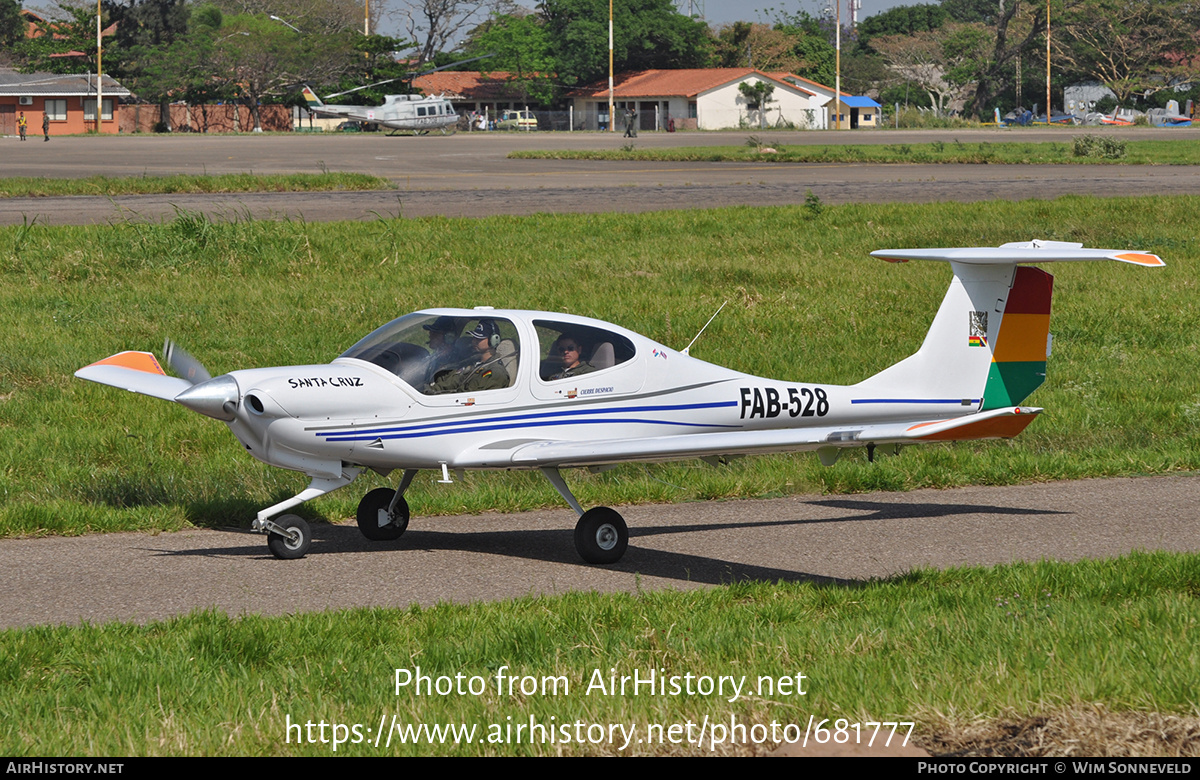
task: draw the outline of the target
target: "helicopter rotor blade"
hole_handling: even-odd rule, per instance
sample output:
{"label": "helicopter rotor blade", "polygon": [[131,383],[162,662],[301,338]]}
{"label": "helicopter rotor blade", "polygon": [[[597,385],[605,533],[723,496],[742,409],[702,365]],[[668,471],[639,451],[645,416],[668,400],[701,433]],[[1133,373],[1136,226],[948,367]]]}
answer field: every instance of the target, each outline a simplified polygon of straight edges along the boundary
{"label": "helicopter rotor blade", "polygon": [[321,100],[327,100],[366,89],[398,81],[411,81],[416,78],[436,72],[468,63],[496,56],[494,53],[456,62],[429,70],[413,73],[409,73],[404,76],[372,83],[344,91],[330,94],[323,96]]}

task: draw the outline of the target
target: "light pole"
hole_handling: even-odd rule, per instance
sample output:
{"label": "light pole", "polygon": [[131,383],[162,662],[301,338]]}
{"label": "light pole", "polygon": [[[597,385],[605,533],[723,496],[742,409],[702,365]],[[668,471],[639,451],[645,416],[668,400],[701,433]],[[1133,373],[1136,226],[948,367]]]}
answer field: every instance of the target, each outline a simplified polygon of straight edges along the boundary
{"label": "light pole", "polygon": [[102,80],[103,76],[102,65],[102,33],[101,0],[97,0],[97,88],[96,111],[96,134],[102,133],[102,112],[103,96]]}
{"label": "light pole", "polygon": [[608,44],[609,62],[608,87],[609,98],[608,102],[609,128],[610,132],[615,132],[614,99],[614,88],[613,51],[614,47],[613,24],[613,0],[609,0]]}
{"label": "light pole", "polygon": [[269,15],[270,19],[281,23],[287,26],[303,36],[303,33],[297,28],[285,20],[277,16],[273,15]]}
{"label": "light pole", "polygon": [[1050,0],[1047,0],[1046,7],[1046,24],[1047,28],[1046,33],[1046,122],[1048,126],[1051,124],[1051,111],[1050,107],[1051,97],[1051,40],[1050,17]]}

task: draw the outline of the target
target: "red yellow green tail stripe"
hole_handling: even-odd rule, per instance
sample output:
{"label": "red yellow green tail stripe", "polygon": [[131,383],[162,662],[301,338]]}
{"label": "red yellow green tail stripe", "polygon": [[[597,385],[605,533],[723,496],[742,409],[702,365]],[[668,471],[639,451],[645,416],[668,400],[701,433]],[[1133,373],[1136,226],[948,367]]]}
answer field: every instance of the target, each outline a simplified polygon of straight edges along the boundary
{"label": "red yellow green tail stripe", "polygon": [[982,411],[1017,406],[1045,381],[1053,276],[1037,268],[1021,266],[1016,268],[1014,282],[1009,292],[996,341],[985,389]]}

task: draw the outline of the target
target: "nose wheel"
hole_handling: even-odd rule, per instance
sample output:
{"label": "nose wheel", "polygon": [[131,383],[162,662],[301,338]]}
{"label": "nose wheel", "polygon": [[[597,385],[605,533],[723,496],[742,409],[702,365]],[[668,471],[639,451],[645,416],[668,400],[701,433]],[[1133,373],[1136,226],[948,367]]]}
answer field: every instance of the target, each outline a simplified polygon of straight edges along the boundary
{"label": "nose wheel", "polygon": [[286,560],[302,558],[306,555],[311,545],[312,537],[310,528],[307,522],[298,516],[294,515],[284,515],[275,519],[273,523],[274,528],[268,532],[268,547],[271,553],[277,558]]}

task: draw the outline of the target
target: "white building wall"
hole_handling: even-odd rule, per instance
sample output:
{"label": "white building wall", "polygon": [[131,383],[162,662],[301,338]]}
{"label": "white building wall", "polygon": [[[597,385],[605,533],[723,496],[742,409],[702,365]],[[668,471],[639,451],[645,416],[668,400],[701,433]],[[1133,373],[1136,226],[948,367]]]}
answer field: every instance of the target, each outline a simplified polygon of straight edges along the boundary
{"label": "white building wall", "polygon": [[[755,83],[763,80],[750,75],[743,79],[717,88],[698,96],[698,128],[704,130],[715,130],[744,127],[752,129],[759,127],[759,114],[747,108],[747,100],[738,89],[742,82]],[[821,109],[820,99],[776,82],[768,81],[776,86],[768,104],[766,123],[768,128],[790,124],[801,129],[824,129],[825,113]]]}
{"label": "white building wall", "polygon": [[[743,127],[753,129],[759,126],[758,112],[748,110],[746,100],[737,87],[744,81],[757,82],[763,80],[751,74],[743,79],[717,88],[697,96],[697,129],[713,130]],[[789,124],[800,129],[827,129],[829,114],[826,105],[832,98],[832,91],[827,95],[809,93],[778,82],[768,81],[776,86],[767,113],[767,127]],[[674,118],[678,127],[689,115],[690,97],[670,95],[615,99],[618,132],[624,129],[621,106],[626,102],[634,102],[639,105],[650,102],[667,103],[667,113],[659,117],[665,131],[668,118]],[[598,129],[602,115],[607,112],[607,99],[573,98],[575,127],[588,130]]]}

